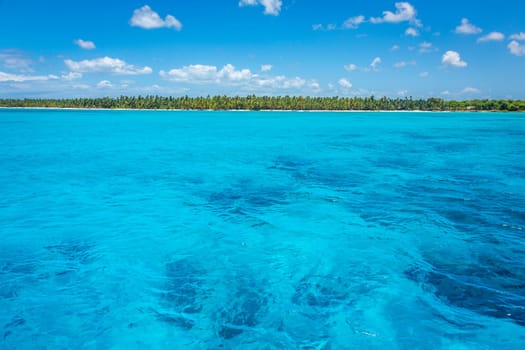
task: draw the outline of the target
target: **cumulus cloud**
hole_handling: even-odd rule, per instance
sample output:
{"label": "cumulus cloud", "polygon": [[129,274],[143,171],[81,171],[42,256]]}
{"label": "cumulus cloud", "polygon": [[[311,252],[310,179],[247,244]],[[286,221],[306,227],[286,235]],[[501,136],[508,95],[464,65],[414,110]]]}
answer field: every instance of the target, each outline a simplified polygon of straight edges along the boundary
{"label": "cumulus cloud", "polygon": [[340,80],[339,78],[338,84],[342,87],[346,89],[348,89],[352,87],[353,86],[351,82],[350,82],[345,78],[341,78]]}
{"label": "cumulus cloud", "polygon": [[272,70],[273,69],[273,65],[269,64],[265,64],[261,66],[261,71],[264,72],[268,72]]}
{"label": "cumulus cloud", "polygon": [[390,49],[390,51],[396,51],[400,49],[400,46],[398,45],[393,45]]}
{"label": "cumulus cloud", "polygon": [[149,66],[142,67],[138,67],[131,65],[120,59],[108,57],[104,57],[90,60],[76,61],[66,59],[64,62],[69,69],[73,72],[82,73],[107,73],[119,75],[134,75],[151,74],[152,70]]}
{"label": "cumulus cloud", "polygon": [[204,65],[197,64],[181,67],[183,68],[173,69],[169,71],[161,71],[160,73],[161,77],[178,82],[203,83],[232,83],[249,80],[253,78],[253,74],[249,69],[236,70],[234,66],[230,64],[225,65],[220,71],[216,66]]}
{"label": "cumulus cloud", "polygon": [[418,75],[422,78],[425,78],[429,76],[429,73],[425,71],[426,72],[422,72]]}
{"label": "cumulus cloud", "polygon": [[359,16],[351,17],[344,21],[340,27],[338,27],[338,25],[332,23],[330,24],[325,25],[321,24],[316,24],[312,25],[312,29],[315,31],[332,31],[338,29],[357,29],[361,24],[366,22],[366,20],[364,16],[360,15]]}
{"label": "cumulus cloud", "polygon": [[374,24],[383,23],[394,23],[409,22],[419,26],[421,25],[420,21],[416,18],[417,12],[415,8],[410,3],[406,2],[397,2],[395,4],[396,12],[388,11],[383,11],[383,17],[374,17],[369,20]]}
{"label": "cumulus cloud", "polygon": [[249,6],[255,6],[260,5],[264,7],[264,14],[278,16],[281,10],[282,4],[282,0],[241,0],[239,1],[239,5],[240,7]]}
{"label": "cumulus cloud", "polygon": [[411,36],[415,37],[419,36],[419,31],[414,28],[411,27],[406,29],[405,34],[407,36]]}
{"label": "cumulus cloud", "polygon": [[154,11],[147,5],[146,5],[141,8],[134,10],[133,16],[130,20],[130,25],[146,29],[168,28],[172,28],[178,31],[182,29],[183,26],[181,22],[172,15],[168,15],[163,19]]}
{"label": "cumulus cloud", "polygon": [[83,49],[90,50],[95,49],[96,47],[93,41],[86,41],[82,39],[77,39],[73,41],[75,44]]}
{"label": "cumulus cloud", "polygon": [[460,55],[458,52],[449,50],[442,57],[442,62],[445,66],[449,66],[462,68],[467,67],[467,62],[466,62],[462,60]]}
{"label": "cumulus cloud", "polygon": [[469,35],[478,34],[482,32],[482,29],[470,23],[468,19],[464,17],[461,21],[461,24],[456,27],[455,32],[455,33]]}
{"label": "cumulus cloud", "polygon": [[343,28],[348,29],[356,29],[360,26],[359,25],[365,22],[365,18],[363,15],[359,15],[359,16],[352,17],[347,19],[343,24]]}
{"label": "cumulus cloud", "polygon": [[41,76],[21,75],[2,72],[0,72],[0,82],[18,82],[39,81],[43,81],[54,80],[58,79],[58,77],[54,75]]}
{"label": "cumulus cloud", "polygon": [[350,72],[354,71],[358,69],[358,66],[354,64],[349,64],[344,66],[344,69]]}
{"label": "cumulus cloud", "polygon": [[521,41],[525,41],[525,32],[519,32],[521,33],[514,34],[510,36],[510,39],[515,40]]}
{"label": "cumulus cloud", "polygon": [[525,56],[525,45],[521,45],[518,41],[514,40],[508,44],[508,48],[511,54],[518,56]]}
{"label": "cumulus cloud", "polygon": [[160,76],[164,79],[180,83],[197,84],[207,84],[237,86],[250,90],[263,89],[296,89],[309,88],[315,90],[319,90],[319,84],[314,80],[308,81],[299,77],[290,78],[285,76],[263,76],[253,73],[248,69],[236,69],[232,64],[227,64],[220,69],[216,66],[196,64],[168,70],[170,71],[160,71]]}
{"label": "cumulus cloud", "polygon": [[480,38],[476,41],[479,43],[483,42],[496,41],[502,41],[505,39],[505,35],[499,32],[492,32]]}

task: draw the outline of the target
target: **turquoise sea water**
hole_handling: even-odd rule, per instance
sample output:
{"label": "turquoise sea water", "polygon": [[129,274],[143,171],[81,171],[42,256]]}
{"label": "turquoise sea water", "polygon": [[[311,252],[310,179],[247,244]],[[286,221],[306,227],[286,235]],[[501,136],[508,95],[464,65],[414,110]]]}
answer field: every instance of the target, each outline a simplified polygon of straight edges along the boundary
{"label": "turquoise sea water", "polygon": [[525,114],[407,113],[140,112],[106,111],[0,110],[0,349],[498,349],[525,349]]}

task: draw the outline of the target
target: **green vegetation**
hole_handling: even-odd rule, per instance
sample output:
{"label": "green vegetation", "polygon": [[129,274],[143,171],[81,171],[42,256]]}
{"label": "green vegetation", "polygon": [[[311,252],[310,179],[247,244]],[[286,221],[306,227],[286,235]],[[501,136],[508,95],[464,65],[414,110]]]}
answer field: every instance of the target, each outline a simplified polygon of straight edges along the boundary
{"label": "green vegetation", "polygon": [[455,101],[432,98],[426,99],[398,98],[394,99],[385,97],[377,99],[373,97],[322,97],[278,96],[274,97],[250,95],[246,97],[211,96],[205,97],[178,97],[144,96],[132,97],[123,96],[115,98],[106,97],[102,98],[50,99],[0,99],[0,107],[41,107],[64,108],[94,108],[117,109],[159,109],[210,110],[362,110],[411,111],[415,110],[430,111],[525,111],[525,100],[477,100]]}

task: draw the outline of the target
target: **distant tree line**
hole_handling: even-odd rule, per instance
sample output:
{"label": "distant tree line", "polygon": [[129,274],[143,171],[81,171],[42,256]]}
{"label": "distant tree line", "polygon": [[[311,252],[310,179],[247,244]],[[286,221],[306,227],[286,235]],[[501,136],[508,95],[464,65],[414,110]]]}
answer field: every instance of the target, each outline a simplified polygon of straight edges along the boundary
{"label": "distant tree line", "polygon": [[251,95],[244,97],[215,96],[199,97],[125,96],[113,98],[108,97],[100,98],[50,99],[0,99],[0,107],[29,107],[77,108],[132,109],[151,109],[214,110],[329,110],[406,111],[420,110],[425,111],[525,111],[525,100],[473,100],[455,101],[438,98],[418,99],[406,98],[344,97],[314,97],[292,96],[259,96]]}

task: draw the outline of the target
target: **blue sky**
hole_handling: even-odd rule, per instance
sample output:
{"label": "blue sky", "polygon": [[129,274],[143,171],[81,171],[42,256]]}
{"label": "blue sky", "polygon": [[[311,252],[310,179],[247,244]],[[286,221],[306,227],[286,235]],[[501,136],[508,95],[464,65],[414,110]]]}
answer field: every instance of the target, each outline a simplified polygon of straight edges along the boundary
{"label": "blue sky", "polygon": [[386,0],[365,1],[361,0],[140,0],[95,0],[74,2],[61,0],[0,0],[0,97],[78,97],[158,94],[163,95],[277,95],[426,97],[435,96],[450,99],[485,98],[504,98],[525,99],[525,1],[507,0],[481,2],[472,0],[412,0],[407,2]]}

